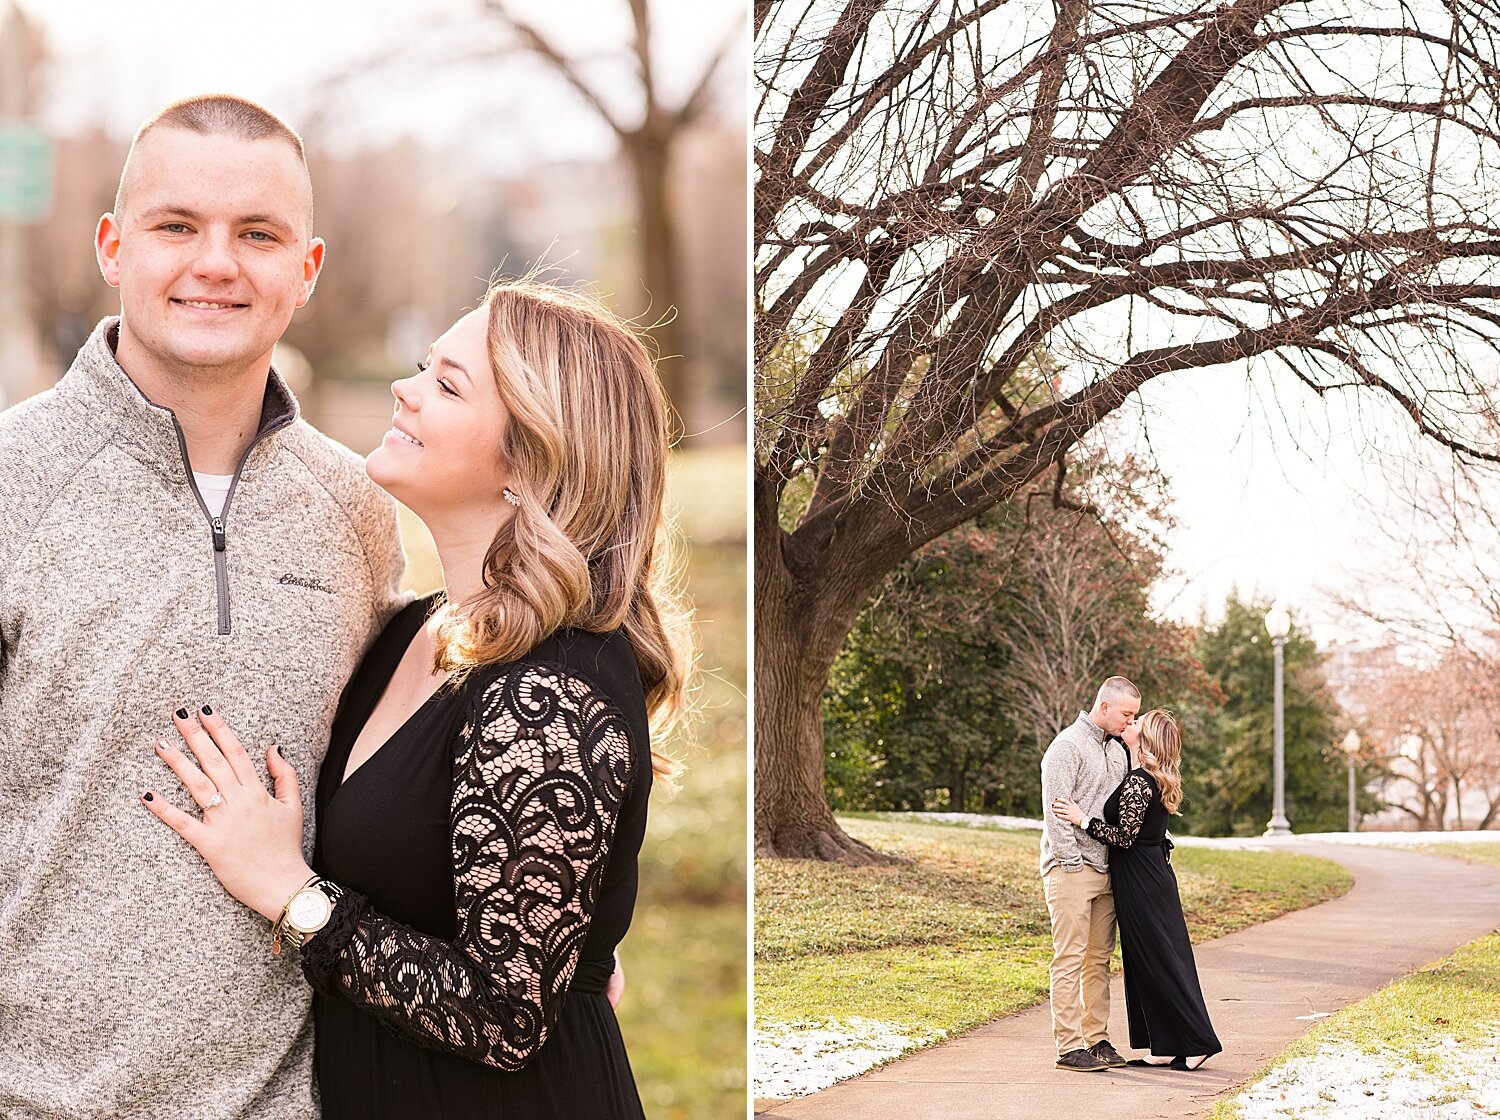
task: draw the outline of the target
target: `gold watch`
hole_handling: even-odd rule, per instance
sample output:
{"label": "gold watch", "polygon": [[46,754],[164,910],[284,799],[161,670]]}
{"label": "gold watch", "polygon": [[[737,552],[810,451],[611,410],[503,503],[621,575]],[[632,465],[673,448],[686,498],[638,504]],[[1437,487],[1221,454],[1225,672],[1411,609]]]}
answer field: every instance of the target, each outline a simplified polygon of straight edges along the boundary
{"label": "gold watch", "polygon": [[286,941],[294,948],[299,948],[311,936],[324,928],[331,918],[335,905],[345,892],[336,884],[320,877],[315,877],[296,892],[288,901],[273,930],[272,954],[279,955],[282,941]]}

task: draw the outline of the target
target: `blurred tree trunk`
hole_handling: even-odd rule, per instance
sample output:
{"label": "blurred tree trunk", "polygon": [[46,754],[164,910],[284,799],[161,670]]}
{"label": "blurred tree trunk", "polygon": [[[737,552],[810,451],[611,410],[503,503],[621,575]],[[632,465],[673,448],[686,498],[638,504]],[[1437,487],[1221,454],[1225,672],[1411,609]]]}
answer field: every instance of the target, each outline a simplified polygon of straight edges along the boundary
{"label": "blurred tree trunk", "polygon": [[644,318],[660,358],[658,368],[664,389],[681,416],[695,387],[694,358],[686,353],[678,309],[693,296],[683,288],[679,250],[678,219],[671,190],[674,155],[679,141],[702,115],[710,100],[712,78],[740,38],[738,28],[726,38],[703,68],[687,97],[675,108],[661,101],[657,79],[658,72],[651,47],[651,16],[649,0],[628,0],[634,32],[632,42],[640,106],[635,110],[620,104],[590,82],[583,61],[569,55],[534,24],[514,14],[506,0],[486,0],[486,8],[528,49],[550,64],[574,89],[615,134],[629,166],[636,193],[636,252],[647,303]]}

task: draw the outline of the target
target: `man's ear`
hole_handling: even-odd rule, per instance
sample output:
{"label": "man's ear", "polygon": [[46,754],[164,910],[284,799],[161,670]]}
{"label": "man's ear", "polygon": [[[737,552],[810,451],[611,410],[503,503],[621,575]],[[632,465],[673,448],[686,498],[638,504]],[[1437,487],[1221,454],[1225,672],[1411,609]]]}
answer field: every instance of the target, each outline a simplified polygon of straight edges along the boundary
{"label": "man's ear", "polygon": [[119,221],[113,213],[105,213],[99,220],[96,230],[96,259],[105,282],[113,287],[119,287],[120,266],[119,259],[121,240],[121,230]]}
{"label": "man's ear", "polygon": [[303,276],[302,289],[296,306],[300,308],[306,304],[311,297],[323,264],[326,249],[324,241],[320,238],[314,238],[310,241],[303,263]]}

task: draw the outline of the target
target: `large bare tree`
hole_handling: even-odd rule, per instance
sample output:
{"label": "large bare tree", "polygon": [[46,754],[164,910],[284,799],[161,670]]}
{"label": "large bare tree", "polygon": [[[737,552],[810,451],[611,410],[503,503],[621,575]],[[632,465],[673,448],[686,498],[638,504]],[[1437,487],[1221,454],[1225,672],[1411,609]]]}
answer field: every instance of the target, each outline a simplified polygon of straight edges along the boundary
{"label": "large bare tree", "polygon": [[[881,858],[839,830],[822,796],[821,698],[829,667],[861,606],[898,559],[1055,468],[1100,421],[1153,379],[1235,364],[1252,376],[1291,378],[1319,394],[1356,392],[1387,403],[1428,439],[1467,462],[1496,461],[1493,361],[1500,348],[1497,91],[1496,15],[1479,0],[1416,0],[1398,5],[1302,0],[758,0],[755,237],[756,832],[758,853],[863,862]],[[1037,353],[1061,362],[1057,377],[1034,376]]]}

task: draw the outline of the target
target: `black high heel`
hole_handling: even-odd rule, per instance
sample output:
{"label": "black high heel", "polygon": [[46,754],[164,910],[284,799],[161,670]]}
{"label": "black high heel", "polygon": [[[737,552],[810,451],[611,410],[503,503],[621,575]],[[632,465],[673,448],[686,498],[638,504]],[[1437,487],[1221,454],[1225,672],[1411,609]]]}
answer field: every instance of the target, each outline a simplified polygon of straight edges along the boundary
{"label": "black high heel", "polygon": [[1201,1068],[1212,1055],[1205,1055],[1200,1057],[1196,1064],[1189,1066],[1186,1056],[1180,1056],[1174,1057],[1169,1068],[1180,1071],[1195,1071]]}

